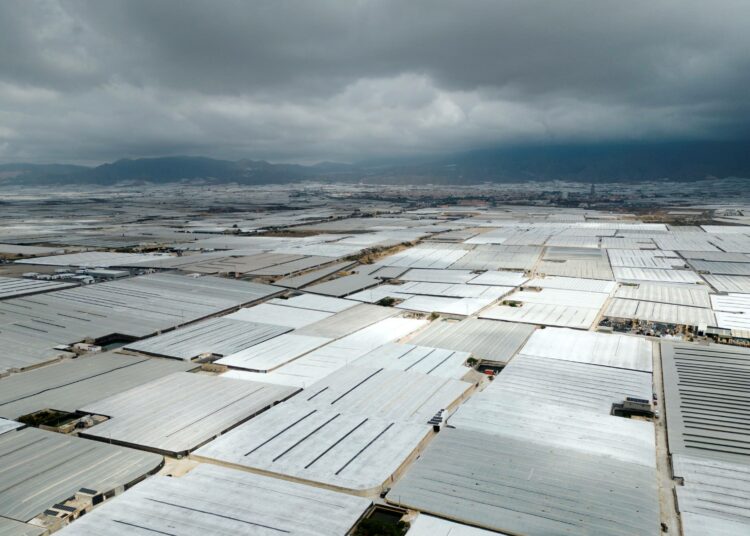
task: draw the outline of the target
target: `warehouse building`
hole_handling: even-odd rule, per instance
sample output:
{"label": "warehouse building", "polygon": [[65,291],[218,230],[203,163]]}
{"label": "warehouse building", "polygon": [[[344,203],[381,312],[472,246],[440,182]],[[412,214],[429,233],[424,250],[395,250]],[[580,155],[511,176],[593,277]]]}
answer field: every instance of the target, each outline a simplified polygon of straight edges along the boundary
{"label": "warehouse building", "polygon": [[651,344],[641,338],[549,328],[535,332],[512,360],[487,388],[470,398],[448,420],[448,425],[387,495],[390,502],[479,527],[516,534],[651,534],[658,530],[659,510],[657,495],[655,432],[652,423],[615,416],[614,409],[629,398],[651,400]]}
{"label": "warehouse building", "polygon": [[510,360],[535,330],[533,326],[523,324],[470,318],[461,321],[441,320],[432,322],[427,329],[423,330],[408,340],[410,344],[460,351],[470,352],[475,358],[494,363],[503,364]]}
{"label": "warehouse building", "polygon": [[685,306],[708,308],[712,305],[709,299],[709,289],[704,285],[666,285],[646,283],[623,285],[614,292],[616,298]]}
{"label": "warehouse building", "polygon": [[178,372],[84,406],[79,409],[85,413],[108,416],[109,420],[81,432],[80,436],[116,444],[139,448],[173,456],[183,456],[219,435],[293,395],[298,389],[290,387],[190,373]]}
{"label": "warehouse building", "polygon": [[403,477],[386,495],[389,502],[470,525],[513,534],[535,534],[578,535],[587,533],[629,536],[636,534],[657,534],[659,529],[659,507],[654,469],[604,456],[565,449],[555,450],[546,445],[481,432],[448,428],[442,431]]}
{"label": "warehouse building", "polygon": [[662,326],[685,326],[697,331],[706,327],[716,325],[716,317],[711,309],[645,301],[614,298],[606,307],[603,316],[616,321],[626,321],[623,325],[627,328],[629,320],[631,325],[639,326],[643,329],[652,329],[658,333]]}
{"label": "warehouse building", "polygon": [[178,361],[125,355],[108,352],[68,360],[0,379],[0,416],[12,419],[44,409],[51,409],[71,413],[92,402],[141,385],[148,382],[173,373],[193,369],[195,365]]}
{"label": "warehouse building", "polygon": [[299,393],[298,399],[318,408],[327,408],[356,413],[396,421],[427,423],[438,411],[453,409],[467,394],[472,387],[471,383],[416,372],[349,365],[327,376]]}
{"label": "warehouse building", "polygon": [[203,464],[181,478],[154,477],[114,499],[68,527],[61,534],[65,536],[98,536],[103,534],[122,536],[138,533],[165,534],[178,534],[182,536],[203,536],[207,534],[301,534],[312,536],[346,536],[371,505],[370,500],[282,480],[216,466]]}
{"label": "warehouse building", "polygon": [[106,342],[137,339],[179,326],[272,296],[281,290],[269,285],[209,277],[195,278],[170,274],[156,274],[145,276],[51,292],[28,298],[17,298],[0,301],[0,343],[12,350],[0,356],[0,373],[9,370],[20,370],[38,365],[66,354],[56,348],[61,345],[67,345],[87,339]]}
{"label": "warehouse building", "polygon": [[232,368],[264,373],[272,371],[306,354],[331,342],[330,338],[298,334],[297,332],[290,332],[229,355],[217,361],[216,363]]}
{"label": "warehouse building", "polygon": [[391,486],[406,463],[418,453],[432,430],[424,424],[396,422],[329,408],[319,409],[304,403],[289,402],[277,406],[198,449],[193,456],[199,460],[213,461],[266,474],[270,474],[362,495],[371,495]]}
{"label": "warehouse building", "polygon": [[144,354],[167,357],[189,361],[199,357],[210,360],[232,354],[264,342],[290,331],[292,328],[233,319],[229,317],[212,318],[153,337],[148,338],[126,345],[124,349]]}
{"label": "warehouse building", "polygon": [[[28,522],[50,509],[75,497],[78,492],[85,488],[88,499],[87,509],[91,507],[92,503],[119,492],[158,470],[162,466],[163,458],[159,455],[40,430],[33,428],[26,428],[0,434],[0,480],[3,484],[0,490],[0,516],[23,522]],[[49,515],[56,517],[54,511]]]}
{"label": "warehouse building", "polygon": [[470,357],[470,353],[457,351],[406,344],[389,343],[383,345],[353,361],[352,364],[358,366],[410,371],[447,378],[462,379],[471,369],[465,364]]}
{"label": "warehouse building", "polygon": [[673,475],[680,480],[676,489],[678,510],[681,517],[683,532],[686,536],[708,534],[745,535],[750,529],[750,517],[747,506],[750,495],[750,445],[749,420],[744,409],[750,402],[750,350],[724,346],[665,342],[661,343],[667,427]]}
{"label": "warehouse building", "polygon": [[[225,376],[302,387],[306,387],[386,344],[403,338],[425,326],[428,322],[422,319],[393,317],[382,320],[332,342],[265,373],[248,372],[241,370],[229,370]],[[330,330],[334,326],[327,326],[325,330]]]}
{"label": "warehouse building", "polygon": [[0,300],[22,296],[25,296],[74,287],[76,283],[57,281],[49,281],[33,279],[4,277],[0,277]]}

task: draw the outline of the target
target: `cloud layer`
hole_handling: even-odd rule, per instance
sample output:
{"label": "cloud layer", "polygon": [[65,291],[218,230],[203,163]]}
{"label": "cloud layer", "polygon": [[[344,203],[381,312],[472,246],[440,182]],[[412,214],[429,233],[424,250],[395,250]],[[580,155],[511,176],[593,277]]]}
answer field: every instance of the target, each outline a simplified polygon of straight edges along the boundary
{"label": "cloud layer", "polygon": [[498,144],[705,139],[745,139],[750,137],[750,3],[746,0],[574,1],[430,0],[389,1],[185,0],[10,0],[0,3],[0,161],[34,161],[99,162],[123,157],[188,154],[307,162],[449,152]]}

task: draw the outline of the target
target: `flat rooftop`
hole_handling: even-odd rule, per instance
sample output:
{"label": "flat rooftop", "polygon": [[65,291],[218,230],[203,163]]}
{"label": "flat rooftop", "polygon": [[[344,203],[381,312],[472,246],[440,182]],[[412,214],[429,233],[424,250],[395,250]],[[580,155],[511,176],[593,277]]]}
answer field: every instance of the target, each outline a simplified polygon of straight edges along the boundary
{"label": "flat rooftop", "polygon": [[0,434],[0,480],[3,484],[0,494],[0,515],[18,521],[27,522],[54,504],[72,497],[82,487],[102,492],[108,492],[132,483],[161,468],[163,459],[160,455],[30,428]]}
{"label": "flat rooftop", "polygon": [[555,450],[545,446],[493,434],[448,428],[443,430],[386,496],[390,502],[456,521],[513,534],[568,534],[577,536],[587,532],[620,536],[659,533],[659,506],[655,474],[652,468],[570,450]]}
{"label": "flat rooftop", "polygon": [[294,394],[297,388],[183,372],[177,372],[107,398],[90,403],[79,409],[89,413],[109,416],[109,420],[81,432],[81,436],[129,446],[133,446],[171,455],[184,455],[231,428]]}
{"label": "flat rooftop", "polygon": [[196,451],[194,457],[201,460],[211,460],[236,467],[306,482],[313,482],[326,487],[363,494],[374,493],[393,483],[394,477],[404,462],[416,452],[425,438],[431,433],[431,429],[423,424],[407,424],[329,408],[315,408],[308,404],[289,401],[279,405],[225,434]]}
{"label": "flat rooftop", "polygon": [[254,535],[283,534],[303,534],[311,536],[345,536],[364,514],[371,504],[370,500],[278,479],[211,465],[204,464],[199,466],[186,475],[178,478],[159,476],[151,478],[112,500],[65,528],[60,534],[67,536],[91,536],[104,534],[123,536],[139,533],[162,534],[178,534],[182,536],[203,536],[207,534],[243,534]]}
{"label": "flat rooftop", "polygon": [[141,385],[169,374],[192,369],[195,365],[174,360],[125,355],[112,352],[106,352],[67,360],[0,379],[0,416],[12,419],[43,409],[52,409],[73,412],[89,403]]}

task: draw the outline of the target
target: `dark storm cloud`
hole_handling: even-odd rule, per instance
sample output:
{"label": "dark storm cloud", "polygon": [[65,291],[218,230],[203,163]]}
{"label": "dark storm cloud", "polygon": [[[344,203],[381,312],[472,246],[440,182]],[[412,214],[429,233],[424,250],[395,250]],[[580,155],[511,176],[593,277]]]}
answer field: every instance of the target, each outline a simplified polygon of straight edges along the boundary
{"label": "dark storm cloud", "polygon": [[697,139],[730,139],[748,135],[748,85],[750,81],[750,2],[677,0],[617,2],[597,1],[331,1],[50,1],[12,0],[0,3],[0,160],[100,161],[119,157],[183,153],[290,160],[355,159],[373,156],[450,151],[499,143]]}

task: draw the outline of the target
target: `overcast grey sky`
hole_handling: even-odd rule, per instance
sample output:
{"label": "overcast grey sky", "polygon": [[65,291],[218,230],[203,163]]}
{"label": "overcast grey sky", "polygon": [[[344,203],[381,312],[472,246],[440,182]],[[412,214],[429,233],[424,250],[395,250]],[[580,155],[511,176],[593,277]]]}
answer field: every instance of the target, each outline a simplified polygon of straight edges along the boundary
{"label": "overcast grey sky", "polygon": [[96,163],[126,157],[185,154],[307,162],[326,160],[351,161],[372,157],[449,152],[496,144],[748,138],[750,127],[750,0],[518,0],[270,1],[102,0],[1,0],[0,5],[0,161]]}

